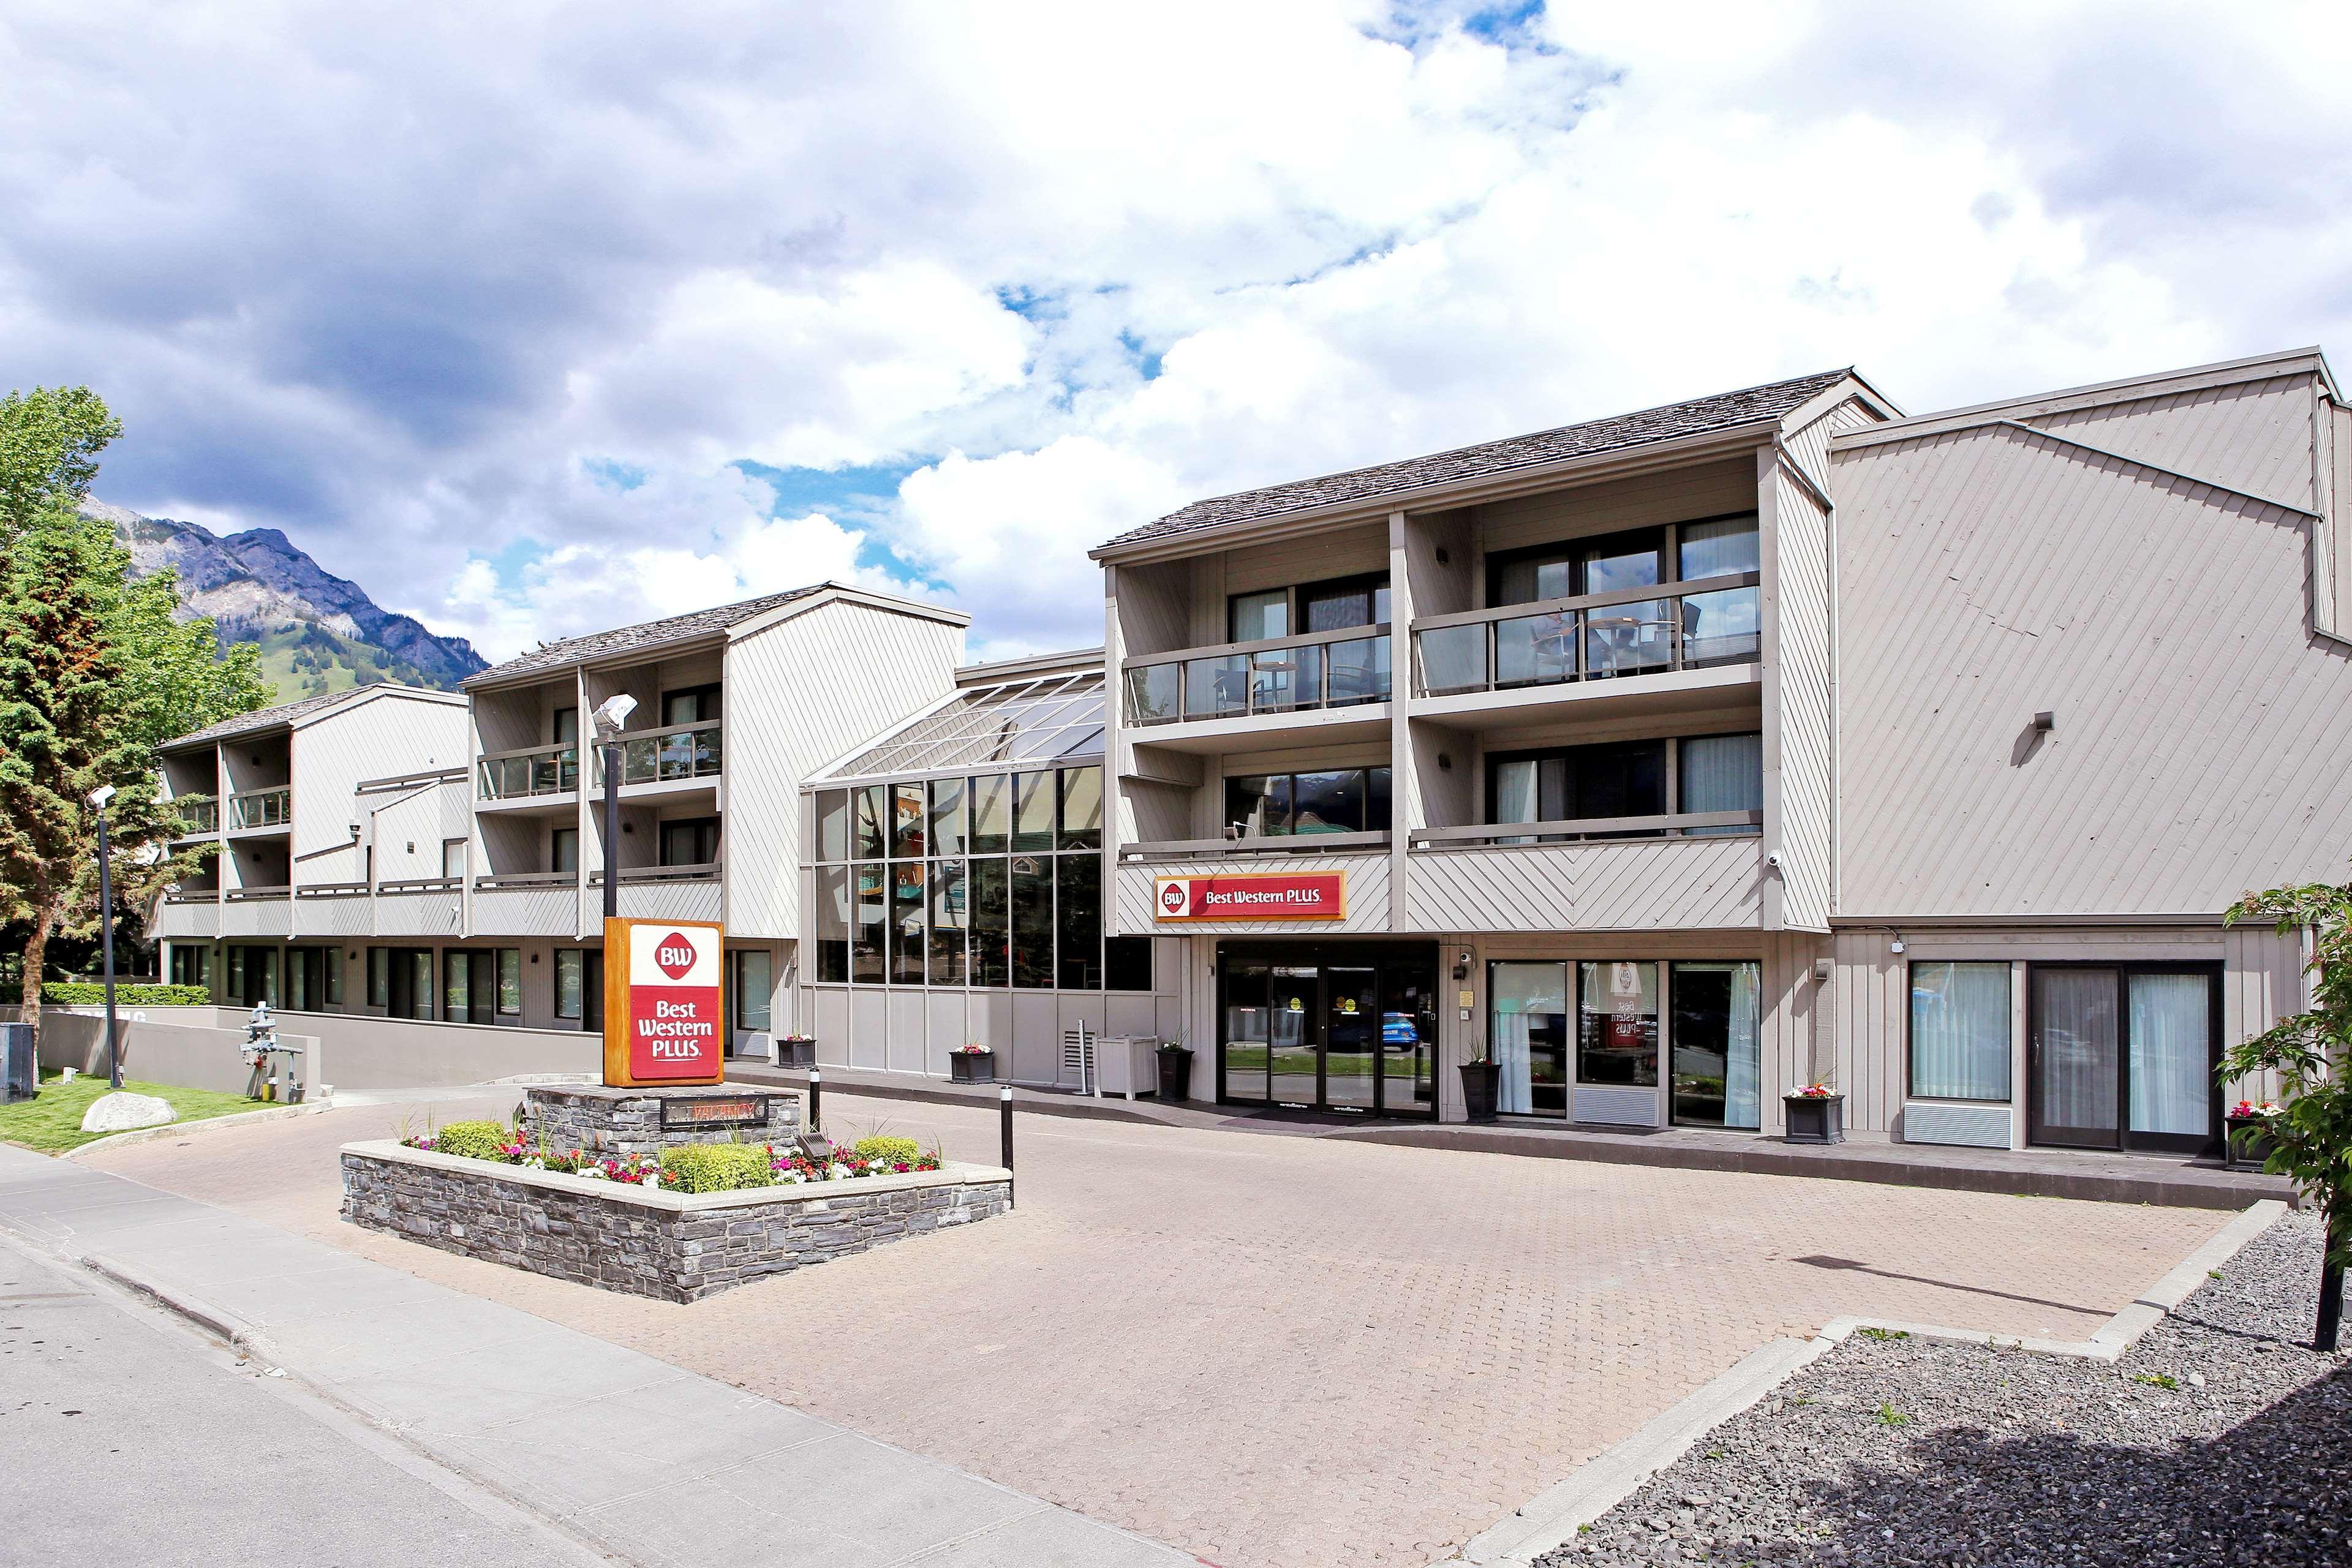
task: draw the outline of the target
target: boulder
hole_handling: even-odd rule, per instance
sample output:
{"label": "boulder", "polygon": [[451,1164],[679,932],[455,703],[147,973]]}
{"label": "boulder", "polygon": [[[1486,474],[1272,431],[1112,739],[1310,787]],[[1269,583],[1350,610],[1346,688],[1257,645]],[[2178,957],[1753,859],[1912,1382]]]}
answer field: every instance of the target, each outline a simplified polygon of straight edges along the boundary
{"label": "boulder", "polygon": [[115,1132],[172,1123],[176,1120],[176,1111],[163,1099],[118,1090],[100,1097],[90,1105],[80,1125],[86,1132]]}

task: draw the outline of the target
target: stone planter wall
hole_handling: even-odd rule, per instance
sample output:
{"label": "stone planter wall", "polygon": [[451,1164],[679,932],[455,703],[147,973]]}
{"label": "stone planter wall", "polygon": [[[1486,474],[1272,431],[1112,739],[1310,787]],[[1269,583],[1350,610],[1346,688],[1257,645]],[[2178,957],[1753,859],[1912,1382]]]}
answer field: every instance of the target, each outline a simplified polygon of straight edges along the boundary
{"label": "stone planter wall", "polygon": [[[615,1159],[690,1143],[791,1143],[800,1128],[800,1092],[766,1086],[723,1084],[711,1086],[619,1089],[598,1086],[532,1086],[525,1092],[526,1132],[534,1144],[561,1153],[579,1149],[599,1159]],[[766,1100],[769,1114],[764,1125],[663,1126],[663,1102],[673,1103],[672,1118],[683,1121],[682,1111],[698,1103],[707,1107],[742,1100]]]}
{"label": "stone planter wall", "polygon": [[449,1251],[606,1289],[688,1303],[752,1280],[940,1228],[989,1218],[1008,1207],[1010,1173],[996,1167],[951,1164],[940,1171],[724,1193],[688,1194],[465,1160],[384,1142],[348,1144],[341,1151],[344,1220]]}

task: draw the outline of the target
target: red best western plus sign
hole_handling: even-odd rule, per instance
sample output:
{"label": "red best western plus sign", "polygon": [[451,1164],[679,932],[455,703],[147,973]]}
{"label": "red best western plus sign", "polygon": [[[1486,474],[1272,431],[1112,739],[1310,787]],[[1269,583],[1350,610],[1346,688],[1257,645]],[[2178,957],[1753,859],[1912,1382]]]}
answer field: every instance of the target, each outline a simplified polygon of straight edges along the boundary
{"label": "red best western plus sign", "polygon": [[629,977],[627,1028],[630,1074],[639,1079],[706,1079],[718,1075],[722,1056],[720,998],[720,934],[714,929],[673,930],[663,935],[659,925],[632,932]]}
{"label": "red best western plus sign", "polygon": [[1289,872],[1160,878],[1156,884],[1155,914],[1160,921],[1256,921],[1274,920],[1335,921],[1345,919],[1345,878],[1341,872]]}

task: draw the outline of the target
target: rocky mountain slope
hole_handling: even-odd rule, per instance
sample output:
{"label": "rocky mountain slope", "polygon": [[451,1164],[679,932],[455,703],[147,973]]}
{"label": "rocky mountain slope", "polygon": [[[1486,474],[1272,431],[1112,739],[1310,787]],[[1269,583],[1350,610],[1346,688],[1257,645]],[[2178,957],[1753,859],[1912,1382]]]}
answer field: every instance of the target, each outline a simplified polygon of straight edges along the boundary
{"label": "rocky mountain slope", "polygon": [[263,668],[282,700],[386,680],[449,689],[487,664],[465,638],[434,635],[413,617],[385,611],[354,583],[328,574],[277,529],[254,529],[220,536],[196,523],[145,516],[96,500],[84,506],[85,514],[108,521],[131,555],[133,573],[143,576],[165,566],[175,568],[187,613],[214,616],[223,644],[255,643],[262,649]]}

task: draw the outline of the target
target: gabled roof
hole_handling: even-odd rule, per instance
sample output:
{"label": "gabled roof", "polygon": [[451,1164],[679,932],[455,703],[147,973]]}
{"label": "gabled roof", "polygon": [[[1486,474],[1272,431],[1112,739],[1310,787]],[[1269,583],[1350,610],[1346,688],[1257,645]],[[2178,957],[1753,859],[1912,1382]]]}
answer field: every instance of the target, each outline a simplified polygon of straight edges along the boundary
{"label": "gabled roof", "polygon": [[173,751],[290,727],[297,721],[344,703],[371,700],[388,693],[449,701],[460,700],[457,694],[389,682],[380,682],[337,691],[317,694],[288,703],[236,715],[207,727],[163,742],[160,750]]}
{"label": "gabled roof", "polygon": [[569,638],[546,645],[471,676],[461,684],[465,689],[505,682],[538,671],[597,661],[671,644],[688,642],[719,633],[757,616],[835,584],[820,583],[711,608]]}
{"label": "gabled roof", "polygon": [[1780,418],[1853,374],[1849,367],[1395,462],[1202,500],[1110,540],[1094,552],[1097,556],[1144,542],[1349,502],[1360,502],[1502,474],[1519,468],[1662,442]]}

